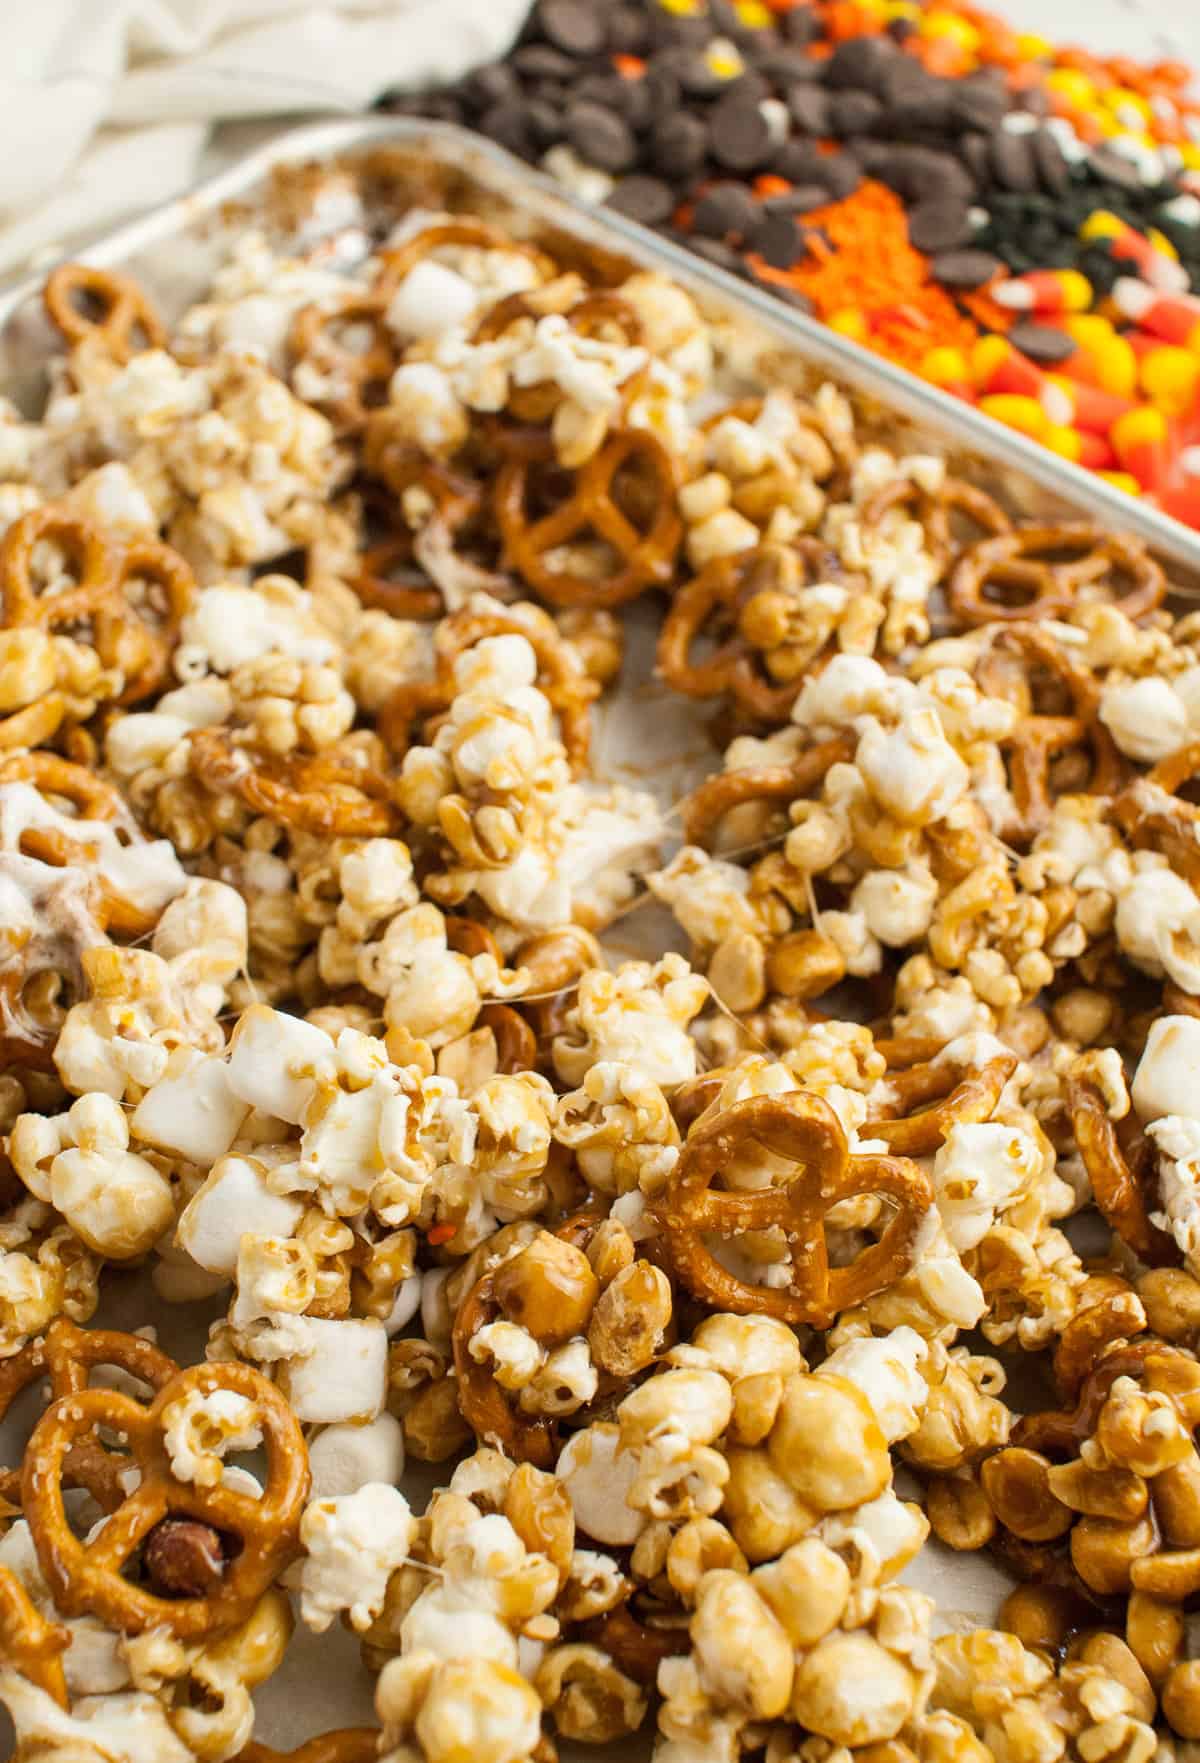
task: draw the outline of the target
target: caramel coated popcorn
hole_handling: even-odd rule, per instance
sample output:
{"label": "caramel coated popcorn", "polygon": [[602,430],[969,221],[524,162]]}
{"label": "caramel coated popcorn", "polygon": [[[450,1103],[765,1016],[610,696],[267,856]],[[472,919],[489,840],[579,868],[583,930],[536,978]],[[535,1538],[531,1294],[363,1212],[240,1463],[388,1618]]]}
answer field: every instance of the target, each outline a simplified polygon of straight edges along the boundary
{"label": "caramel coated popcorn", "polygon": [[[21,1763],[261,1763],[252,1693],[283,1665],[297,1619],[320,1660],[339,1624],[375,1678],[372,1722],[316,1738],[312,1757],[356,1763],[553,1763],[557,1745],[650,1743],[657,1763],[1186,1763],[1200,1730],[1192,1607],[1200,1593],[1200,861],[1200,628],[1133,540],[1025,527],[939,457],[889,444],[835,385],[803,389],[659,273],[595,264],[457,211],[391,213],[376,187],[333,171],[298,181],[292,238],[238,228],[202,297],[168,327],[134,281],[79,265],[56,270],[47,308],[68,336],[40,414],[0,408],[0,1408],[29,1438],[0,1470],[0,1683]],[[950,1552],[987,1555],[1012,1584],[983,1627],[958,1617]],[[175,1329],[89,1327],[110,1291],[128,1322],[145,1286],[190,1319],[191,1365],[174,1359]],[[700,781],[678,802],[657,778],[659,717],[682,717]]]}

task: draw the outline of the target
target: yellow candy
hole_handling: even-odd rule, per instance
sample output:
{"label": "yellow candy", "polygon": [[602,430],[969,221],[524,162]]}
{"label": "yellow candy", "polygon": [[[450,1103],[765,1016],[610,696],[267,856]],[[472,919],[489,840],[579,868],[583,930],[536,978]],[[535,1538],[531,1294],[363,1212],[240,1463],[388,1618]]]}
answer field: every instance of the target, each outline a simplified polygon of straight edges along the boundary
{"label": "yellow candy", "polygon": [[1191,170],[1200,170],[1200,144],[1192,143],[1180,143],[1178,148],[1184,168]]}
{"label": "yellow candy", "polygon": [[1132,474],[1117,470],[1102,470],[1095,474],[1113,487],[1132,496],[1139,496],[1142,488]]}
{"label": "yellow candy", "polygon": [[714,75],[725,79],[734,79],[745,71],[745,63],[734,45],[727,43],[720,47],[710,46],[705,57],[707,65]]}
{"label": "yellow candy", "polygon": [[1016,394],[992,394],[979,399],[978,409],[1009,427],[1037,439],[1043,438],[1051,425],[1044,409],[1037,399]]}
{"label": "yellow candy", "polygon": [[773,21],[771,11],[759,0],[737,0],[735,10],[740,23],[747,28],[758,29],[765,29],[770,27]]}
{"label": "yellow candy", "polygon": [[1129,88],[1113,87],[1101,92],[1100,101],[1116,114],[1124,110],[1131,110],[1135,115],[1135,120],[1126,126],[1139,127],[1139,122],[1147,122],[1152,118],[1152,112],[1149,103],[1137,92]]}
{"label": "yellow candy", "polygon": [[1082,347],[1090,349],[1101,346],[1115,334],[1111,320],[1098,313],[1078,313],[1059,320],[1060,325],[1074,341]]}
{"label": "yellow candy", "polygon": [[1047,39],[1034,33],[1020,33],[1017,38],[1017,50],[1022,57],[1029,60],[1050,58],[1054,51],[1052,43]]}
{"label": "yellow candy", "polygon": [[1140,446],[1162,442],[1166,437],[1167,430],[1165,417],[1160,409],[1149,406],[1142,406],[1124,414],[1113,423],[1110,433],[1112,443],[1119,455]]}
{"label": "yellow candy", "polygon": [[944,345],[931,348],[921,360],[921,372],[923,377],[938,385],[963,384],[969,380],[970,374],[967,358],[963,350],[953,346]]}
{"label": "yellow candy", "polygon": [[1141,360],[1141,388],[1159,410],[1169,416],[1181,416],[1193,407],[1200,378],[1200,359],[1190,350],[1165,344],[1146,353]]}
{"label": "yellow candy", "polygon": [[1178,261],[1178,252],[1168,237],[1156,228],[1148,228],[1146,234],[1149,241],[1160,253],[1167,256],[1173,260]]}
{"label": "yellow candy", "polygon": [[668,13],[679,16],[692,16],[700,13],[703,8],[703,0],[657,0],[659,7]]}
{"label": "yellow candy", "polygon": [[1136,353],[1126,339],[1114,333],[1094,344],[1081,344],[1088,355],[1100,388],[1118,397],[1128,397],[1132,395],[1137,384],[1138,364]]}
{"label": "yellow candy", "polygon": [[968,51],[976,51],[981,41],[981,33],[975,26],[958,14],[936,10],[927,14],[920,26],[920,35],[940,39],[952,38]]}
{"label": "yellow candy", "polygon": [[1044,82],[1046,88],[1075,106],[1086,107],[1094,105],[1096,101],[1096,89],[1093,81],[1080,70],[1057,68],[1047,73]]}
{"label": "yellow candy", "polygon": [[863,341],[870,332],[866,319],[857,309],[847,308],[833,313],[827,321],[830,328],[854,341]]}
{"label": "yellow candy", "polygon": [[1082,441],[1079,432],[1068,425],[1052,423],[1045,429],[1040,438],[1045,446],[1060,456],[1072,462],[1078,462],[1082,452]]}
{"label": "yellow candy", "polygon": [[888,21],[898,18],[909,19],[919,18],[921,8],[912,0],[889,0],[885,7],[885,16]]}
{"label": "yellow candy", "polygon": [[977,386],[985,385],[1001,365],[1009,358],[1011,346],[1005,337],[991,334],[979,337],[972,346],[970,354],[970,370],[972,379]]}

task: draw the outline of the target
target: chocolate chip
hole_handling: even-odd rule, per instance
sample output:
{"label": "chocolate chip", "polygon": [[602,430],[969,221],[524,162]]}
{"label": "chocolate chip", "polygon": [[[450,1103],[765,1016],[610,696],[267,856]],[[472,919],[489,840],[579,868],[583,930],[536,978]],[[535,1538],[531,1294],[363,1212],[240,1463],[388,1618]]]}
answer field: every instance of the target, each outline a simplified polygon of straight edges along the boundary
{"label": "chocolate chip", "polygon": [[830,131],[830,96],[822,87],[805,83],[793,84],[786,89],[786,101],[793,121],[800,132],[814,136],[824,136]]}
{"label": "chocolate chip", "polygon": [[973,77],[959,82],[945,82],[951,116],[960,128],[986,132],[998,126],[1011,105],[1004,89],[986,76],[982,78]]}
{"label": "chocolate chip", "polygon": [[608,205],[624,215],[645,225],[657,225],[668,219],[676,206],[675,196],[670,186],[662,180],[645,174],[636,174],[620,179],[608,197]]}
{"label": "chocolate chip", "polygon": [[799,6],[783,15],[780,26],[783,37],[790,42],[804,47],[815,41],[821,34],[820,22],[809,6]]}
{"label": "chocolate chip", "polygon": [[735,93],[717,103],[709,119],[709,141],[711,153],[718,164],[728,169],[744,172],[757,170],[771,157],[773,144],[770,126],[757,101],[748,102]]}
{"label": "chocolate chip", "polygon": [[1092,151],[1088,161],[1089,169],[1094,176],[1124,191],[1141,194],[1145,187],[1138,166],[1123,155],[1106,146],[1099,146]]}
{"label": "chocolate chip", "polygon": [[987,135],[979,133],[969,133],[962,136],[959,142],[959,151],[961,159],[977,186],[983,190],[991,183],[990,140]]}
{"label": "chocolate chip", "polygon": [[764,48],[763,68],[777,90],[786,93],[792,84],[819,84],[822,72],[822,63],[811,60],[803,53],[779,48],[777,40],[771,40],[768,46]]}
{"label": "chocolate chip", "polygon": [[980,287],[1005,266],[1001,260],[988,252],[976,249],[966,248],[941,252],[934,256],[931,267],[934,278],[945,288],[969,290]]}
{"label": "chocolate chip", "polygon": [[669,65],[651,63],[639,84],[645,95],[651,110],[652,120],[656,118],[667,118],[681,111],[682,95],[678,78]]}
{"label": "chocolate chip", "polygon": [[806,248],[803,233],[793,216],[778,214],[765,214],[751,233],[748,243],[771,267],[781,270],[789,270],[804,256]]}
{"label": "chocolate chip", "polygon": [[546,39],[555,47],[573,56],[595,55],[605,47],[607,35],[603,8],[589,4],[589,0],[541,0],[536,12],[537,21]]}
{"label": "chocolate chip", "polygon": [[1012,345],[1038,364],[1048,366],[1060,364],[1075,353],[1077,346],[1074,340],[1063,331],[1028,320],[1021,320],[1012,326],[1008,336]]}
{"label": "chocolate chip", "polygon": [[849,37],[838,44],[826,64],[826,82],[832,89],[851,89],[877,92],[881,89],[896,52],[893,44],[883,36],[864,36]]}
{"label": "chocolate chip", "polygon": [[884,116],[884,106],[878,98],[866,91],[846,91],[833,94],[830,104],[830,120],[832,132],[840,138],[856,137],[873,133]]}
{"label": "chocolate chip", "polygon": [[1040,129],[1031,136],[1036,171],[1040,187],[1050,195],[1063,195],[1070,186],[1071,180],[1070,168],[1058,143],[1052,134],[1046,129]]}
{"label": "chocolate chip", "polygon": [[971,238],[972,229],[966,205],[953,199],[930,198],[911,209],[908,216],[909,239],[916,249],[931,254],[952,250]]}
{"label": "chocolate chip", "polygon": [[792,184],[824,183],[823,168],[827,162],[827,157],[819,153],[815,145],[809,142],[793,138],[782,143],[776,150],[772,158],[772,170]]}
{"label": "chocolate chip", "polygon": [[641,55],[648,46],[650,35],[648,22],[641,8],[633,3],[614,7],[609,18],[608,32],[609,44],[612,50],[619,53]]}
{"label": "chocolate chip", "polygon": [[739,184],[727,182],[709,187],[697,201],[693,214],[693,228],[700,236],[715,238],[746,235],[751,232],[759,217],[758,206],[746,188]]}
{"label": "chocolate chip", "polygon": [[654,129],[650,144],[651,155],[658,170],[669,177],[681,180],[689,178],[703,165],[706,156],[708,137],[706,126],[698,117],[680,111],[664,116]]}
{"label": "chocolate chip", "polygon": [[143,1551],[143,1565],[152,1586],[159,1595],[169,1597],[205,1597],[223,1578],[226,1562],[220,1536],[213,1528],[198,1521],[168,1517],[159,1521],[147,1535]]}
{"label": "chocolate chip", "polygon": [[687,242],[696,253],[711,263],[724,269],[736,272],[741,266],[741,260],[737,251],[720,239],[703,237],[689,238]]}
{"label": "chocolate chip", "polygon": [[1021,193],[1033,192],[1037,183],[1037,170],[1031,138],[1028,134],[1013,134],[1000,129],[990,138],[989,159],[993,175],[1002,188]]}
{"label": "chocolate chip", "polygon": [[548,45],[542,44],[530,44],[519,48],[511,55],[511,65],[521,77],[533,80],[547,78],[569,80],[578,72],[573,59]]}
{"label": "chocolate chip", "polygon": [[564,130],[563,113],[559,106],[541,99],[532,99],[527,104],[526,117],[529,128],[538,145],[544,149],[562,140]]}
{"label": "chocolate chip", "polygon": [[862,180],[862,175],[858,166],[850,156],[844,152],[822,157],[819,181],[823,183],[833,201],[845,200],[857,190]]}
{"label": "chocolate chip", "polygon": [[479,128],[484,135],[520,156],[530,157],[535,149],[525,105],[518,101],[507,101],[490,107],[480,119]]}
{"label": "chocolate chip", "polygon": [[764,211],[768,214],[802,215],[824,206],[829,202],[829,193],[822,187],[816,184],[800,185],[785,194],[770,198],[764,204]]}
{"label": "chocolate chip", "polygon": [[671,59],[669,64],[678,80],[681,91],[689,97],[705,99],[716,97],[725,92],[730,83],[729,78],[714,69],[705,53],[690,50]]}
{"label": "chocolate chip", "polygon": [[520,95],[519,80],[511,67],[503,61],[486,65],[475,70],[466,83],[468,95],[479,104],[489,105],[509,100]]}
{"label": "chocolate chip", "polygon": [[582,159],[591,165],[612,173],[621,172],[632,168],[637,156],[636,142],[628,124],[620,117],[593,103],[582,102],[571,104],[566,114],[566,131],[568,140]]}

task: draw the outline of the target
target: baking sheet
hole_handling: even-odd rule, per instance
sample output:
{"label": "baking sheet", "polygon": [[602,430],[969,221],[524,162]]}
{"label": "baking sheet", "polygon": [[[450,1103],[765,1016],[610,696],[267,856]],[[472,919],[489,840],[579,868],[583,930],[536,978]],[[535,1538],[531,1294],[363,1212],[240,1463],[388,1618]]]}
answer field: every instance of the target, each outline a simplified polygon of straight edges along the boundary
{"label": "baking sheet", "polygon": [[[405,120],[320,125],[273,143],[204,188],[116,233],[85,255],[88,261],[137,273],[169,317],[196,299],[207,286],[215,259],[237,231],[266,217],[285,243],[279,202],[313,245],[320,235],[320,213],[288,210],[304,180],[293,168],[332,162],[379,176],[381,148],[391,177],[426,206],[477,207],[521,236],[544,238],[559,250],[602,254],[615,277],[631,262],[662,269],[684,283],[736,347],[748,389],[775,382],[803,387],[832,376],[852,392],[861,427],[905,449],[948,453],[956,470],[987,486],[1025,516],[1090,518],[1133,527],[1134,505],[1090,479],[811,323],[628,223],[582,209],[514,159],[454,128]],[[665,691],[652,677],[656,608],[646,602],[628,613],[629,647],[620,693],[600,713],[595,752],[599,776],[655,790],[669,832],[675,807],[687,788],[719,763],[700,708]],[[260,1740],[287,1747],[330,1727],[370,1720],[371,1683],[353,1637],[337,1628],[318,1638],[299,1628],[284,1667],[258,1695]],[[1010,1581],[987,1557],[962,1557],[930,1544],[904,1577],[937,1598],[940,1627],[959,1630],[989,1624]],[[154,1297],[144,1274],[110,1273],[97,1324],[131,1328],[152,1322],[164,1347],[187,1361],[202,1357],[205,1331],[218,1305],[166,1306]],[[36,409],[47,363],[59,348],[39,309],[40,279],[0,298],[0,384],[27,407]],[[605,940],[612,955],[647,954],[681,938],[673,922],[648,903],[622,915]],[[1200,538],[1143,510],[1140,528],[1170,563],[1177,584],[1200,591]],[[418,1465],[404,1485],[417,1510],[447,1472]],[[0,1461],[16,1461],[22,1430],[14,1421],[0,1428]],[[628,1763],[647,1754],[650,1735],[605,1753]],[[597,1753],[564,1745],[566,1763]],[[11,1754],[11,1737],[0,1724],[0,1757]]]}

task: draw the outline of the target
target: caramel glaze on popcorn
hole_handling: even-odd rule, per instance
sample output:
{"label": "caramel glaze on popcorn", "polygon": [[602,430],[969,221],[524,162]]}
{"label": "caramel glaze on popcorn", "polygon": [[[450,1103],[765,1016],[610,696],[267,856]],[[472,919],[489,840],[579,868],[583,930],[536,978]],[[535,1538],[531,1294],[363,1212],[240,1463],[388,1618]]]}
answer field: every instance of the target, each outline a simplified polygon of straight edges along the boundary
{"label": "caramel glaze on popcorn", "polygon": [[[1200,1592],[1200,858],[1200,617],[1170,611],[1170,582],[1136,540],[1082,526],[1025,525],[941,460],[869,441],[837,387],[749,394],[736,342],[659,274],[566,260],[478,218],[411,210],[355,266],[320,246],[292,258],[241,232],[201,300],[169,327],[130,277],[66,264],[46,283],[45,310],[66,345],[38,420],[0,409],[0,1412],[34,1410],[23,1463],[0,1471],[0,1682],[23,1762],[552,1763],[559,1741],[614,1745],[652,1724],[656,1763],[1185,1763],[1200,1726],[1192,1605]],[[714,741],[708,775],[680,805],[602,779],[593,722],[648,614],[656,619],[659,689],[693,700]],[[282,1666],[294,1625],[351,1630],[376,1681],[374,1724],[321,1733],[287,1754],[254,1737],[254,1690]],[[111,1268],[139,1268],[161,1300],[214,1307],[204,1360],[181,1367],[147,1335],[89,1328]],[[987,1551],[1014,1581],[991,1627],[936,1637],[928,1550]],[[676,921],[654,959],[606,959],[600,939],[649,898]],[[293,197],[360,227],[361,191],[335,175]],[[442,1485],[414,1511],[402,1490],[406,1458],[439,1465]]]}

